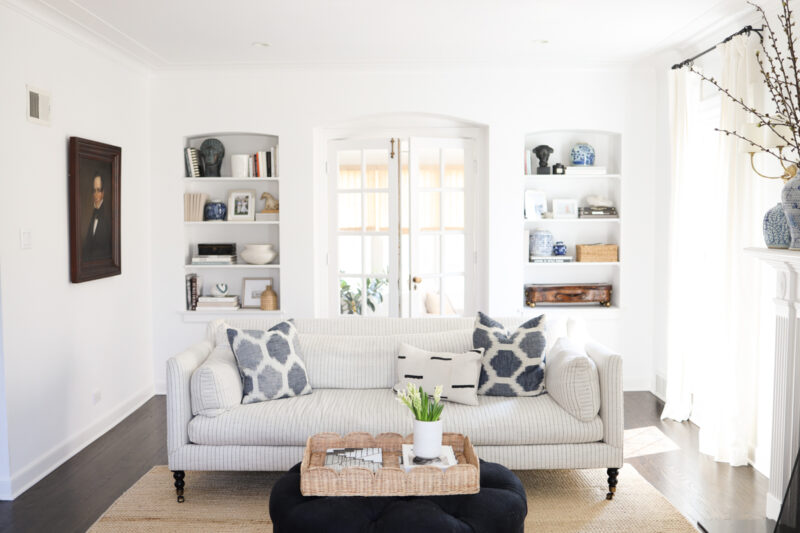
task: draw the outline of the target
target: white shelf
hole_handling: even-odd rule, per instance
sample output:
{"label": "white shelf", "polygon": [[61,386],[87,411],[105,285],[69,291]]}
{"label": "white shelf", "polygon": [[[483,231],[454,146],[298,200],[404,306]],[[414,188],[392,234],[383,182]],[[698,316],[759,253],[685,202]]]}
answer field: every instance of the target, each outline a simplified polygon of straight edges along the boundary
{"label": "white shelf", "polygon": [[254,225],[276,225],[280,224],[280,221],[185,221],[184,224],[187,225]]}
{"label": "white shelf", "polygon": [[258,309],[251,309],[224,310],[215,310],[187,311],[185,310],[180,312],[184,322],[208,322],[221,317],[239,317],[243,318],[272,317],[279,317],[283,316],[283,311],[279,310],[275,311],[265,311]]}
{"label": "white shelf", "polygon": [[553,218],[531,219],[524,219],[525,224],[538,224],[569,223],[573,224],[578,223],[586,224],[589,223],[620,223],[620,217],[610,217],[608,218]]}
{"label": "white shelf", "polygon": [[586,267],[609,266],[619,266],[620,262],[602,262],[572,261],[574,262],[556,263],[541,263],[527,262],[526,265],[532,267],[558,267],[575,268]]}
{"label": "white shelf", "polygon": [[280,264],[271,264],[259,265],[245,264],[223,265],[215,265],[193,264],[184,265],[187,270],[199,269],[280,269]]}
{"label": "white shelf", "polygon": [[280,178],[276,177],[183,177],[184,181],[188,183],[201,183],[224,182],[229,182],[233,181],[240,182],[278,182]]}
{"label": "white shelf", "polygon": [[598,304],[576,304],[572,305],[546,304],[539,304],[535,308],[525,307],[522,313],[524,317],[532,317],[544,314],[550,316],[555,315],[564,317],[575,316],[579,316],[589,319],[617,319],[620,315],[621,307],[614,305],[609,307],[605,307]]}
{"label": "white shelf", "polygon": [[524,178],[547,179],[561,180],[584,179],[620,179],[622,174],[604,174],[586,175],[548,174],[543,175],[531,174],[523,174]]}

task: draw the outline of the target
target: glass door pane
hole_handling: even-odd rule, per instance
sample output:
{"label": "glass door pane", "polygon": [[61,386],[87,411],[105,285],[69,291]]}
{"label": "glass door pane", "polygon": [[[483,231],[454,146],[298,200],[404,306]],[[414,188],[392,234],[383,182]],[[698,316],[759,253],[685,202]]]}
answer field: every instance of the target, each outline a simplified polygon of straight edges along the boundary
{"label": "glass door pane", "polygon": [[410,270],[408,280],[409,292],[409,316],[426,316],[463,315],[467,310],[467,296],[465,290],[467,279],[472,279],[473,272],[467,260],[473,250],[469,213],[471,208],[466,202],[469,183],[466,163],[469,141],[454,139],[429,139],[411,138],[409,145],[409,188],[410,208],[409,238]]}
{"label": "glass door pane", "polygon": [[330,176],[331,218],[328,261],[332,312],[339,315],[397,316],[399,307],[398,294],[398,264],[396,251],[398,246],[398,158],[391,154],[389,139],[330,141],[328,161],[336,161],[334,168],[335,176]]}

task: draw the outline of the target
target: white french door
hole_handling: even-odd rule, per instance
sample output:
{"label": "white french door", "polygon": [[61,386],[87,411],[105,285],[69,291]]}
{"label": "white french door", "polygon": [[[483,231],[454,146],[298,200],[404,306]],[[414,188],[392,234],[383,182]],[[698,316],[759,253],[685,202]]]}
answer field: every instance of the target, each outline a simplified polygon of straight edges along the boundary
{"label": "white french door", "polygon": [[474,285],[475,272],[474,217],[474,170],[473,141],[463,139],[413,138],[406,139],[354,139],[330,141],[328,148],[329,208],[329,280],[330,311],[332,315],[395,316],[411,317],[473,314],[476,307]]}
{"label": "white french door", "polygon": [[407,282],[409,309],[404,316],[451,315],[473,314],[475,310],[474,272],[473,183],[474,166],[472,152],[472,141],[462,139],[410,138],[409,146],[408,210],[409,214],[408,243],[403,242],[409,267]]}

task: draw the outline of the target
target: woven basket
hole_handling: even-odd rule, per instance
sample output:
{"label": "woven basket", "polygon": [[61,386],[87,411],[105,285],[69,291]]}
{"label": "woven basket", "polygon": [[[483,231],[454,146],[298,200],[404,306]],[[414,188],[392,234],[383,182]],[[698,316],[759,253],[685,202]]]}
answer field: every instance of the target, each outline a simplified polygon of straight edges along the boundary
{"label": "woven basket", "polygon": [[618,245],[614,244],[593,244],[589,245],[585,244],[576,245],[576,254],[578,262],[614,262],[618,261]]}
{"label": "woven basket", "polygon": [[[435,495],[473,494],[479,492],[480,468],[478,459],[468,437],[455,433],[443,433],[442,444],[452,446],[458,462],[444,471],[434,466],[419,466],[406,473],[399,460],[402,450],[402,444],[413,444],[413,434],[403,437],[396,433],[384,433],[374,437],[367,433],[351,433],[343,437],[335,433],[321,433],[309,437],[301,465],[301,493],[305,496],[412,496]],[[343,447],[352,448],[377,447],[382,449],[383,467],[374,473],[365,468],[346,468],[338,472],[324,465],[326,449]]]}

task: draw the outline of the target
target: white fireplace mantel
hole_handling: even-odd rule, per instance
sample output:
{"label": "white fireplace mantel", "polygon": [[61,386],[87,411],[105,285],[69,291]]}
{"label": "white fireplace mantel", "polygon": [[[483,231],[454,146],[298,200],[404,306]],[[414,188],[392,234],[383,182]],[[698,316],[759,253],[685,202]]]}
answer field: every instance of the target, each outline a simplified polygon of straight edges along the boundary
{"label": "white fireplace mantel", "polygon": [[759,248],[747,248],[745,252],[766,262],[777,271],[775,299],[776,319],[772,433],[769,486],[766,501],[766,517],[772,519],[777,519],[796,455],[800,447],[800,251]]}

